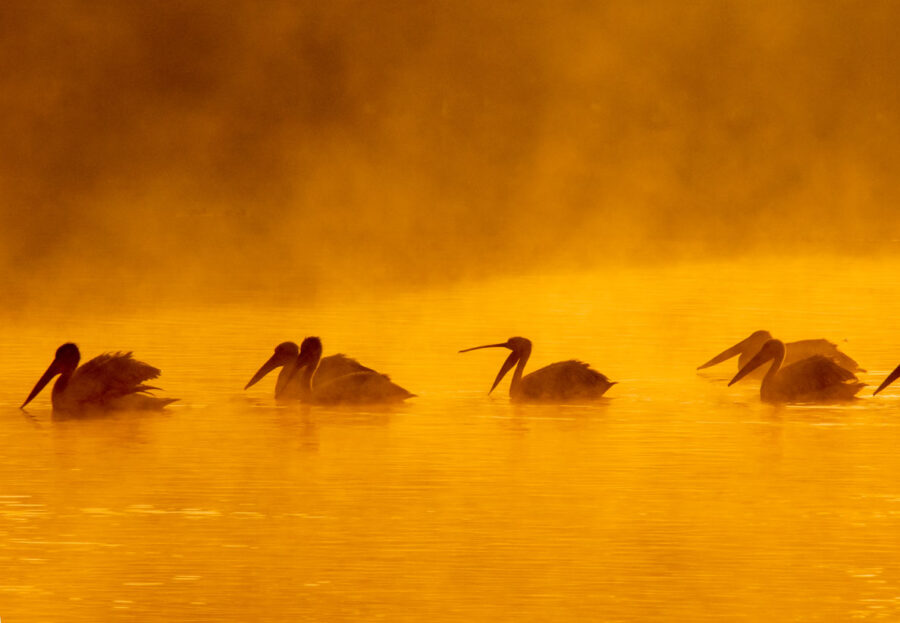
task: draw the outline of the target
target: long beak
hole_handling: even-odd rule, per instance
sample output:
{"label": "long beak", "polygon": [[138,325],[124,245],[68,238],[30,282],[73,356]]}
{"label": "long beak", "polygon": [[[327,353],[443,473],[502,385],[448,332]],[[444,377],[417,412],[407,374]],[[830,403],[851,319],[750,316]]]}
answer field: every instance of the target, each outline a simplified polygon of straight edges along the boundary
{"label": "long beak", "polygon": [[508,347],[507,343],[499,343],[497,344],[492,344],[464,349],[457,352],[461,353],[468,352],[474,350],[486,348],[504,347]]}
{"label": "long beak", "polygon": [[[502,366],[489,392],[489,394],[493,391],[505,375],[515,364],[519,358],[516,352],[514,350],[509,356]],[[492,344],[469,348],[458,351],[460,353],[468,352],[474,350],[488,348],[496,348],[498,347],[509,348],[508,343],[504,342],[505,343]]]}
{"label": "long beak", "polygon": [[774,355],[770,352],[760,351],[740,370],[728,384],[730,386],[739,381],[757,368],[770,360],[774,359]]}
{"label": "long beak", "polygon": [[44,388],[55,375],[61,372],[58,362],[54,360],[33,388],[27,398],[21,406],[20,409],[22,409]]}
{"label": "long beak", "polygon": [[881,391],[888,386],[895,380],[900,376],[900,364],[894,370],[881,384],[874,392],[873,395],[877,395]]}
{"label": "long beak", "polygon": [[494,390],[506,374],[518,361],[520,357],[518,353],[514,351],[509,356],[503,364],[489,392],[489,394]]}
{"label": "long beak", "polygon": [[747,338],[722,352],[711,359],[696,369],[699,370],[707,368],[727,360],[742,353],[745,349],[750,338]]}
{"label": "long beak", "polygon": [[273,355],[270,359],[266,361],[245,386],[245,390],[252,386],[258,382],[271,371],[282,365],[277,359],[277,355]]}

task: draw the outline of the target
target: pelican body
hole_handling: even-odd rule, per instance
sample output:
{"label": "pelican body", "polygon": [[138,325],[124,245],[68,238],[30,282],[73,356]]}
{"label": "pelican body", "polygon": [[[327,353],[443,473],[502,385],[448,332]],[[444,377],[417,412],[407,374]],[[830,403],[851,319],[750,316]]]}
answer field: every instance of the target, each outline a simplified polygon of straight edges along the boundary
{"label": "pelican body", "polygon": [[[301,382],[301,375],[296,373],[300,367],[299,357],[300,349],[295,342],[284,342],[276,346],[274,353],[260,368],[246,385],[245,390],[257,383],[270,372],[276,368],[281,367],[275,386],[275,399],[280,400],[297,400],[302,399],[304,392]],[[373,370],[342,354],[335,354],[321,359],[315,377],[315,384],[324,384],[346,375],[362,372],[374,372]]]}
{"label": "pelican body", "polygon": [[460,353],[485,348],[507,348],[512,351],[502,366],[489,392],[494,390],[509,370],[516,366],[510,383],[509,396],[514,402],[563,402],[598,399],[615,383],[599,372],[590,368],[589,364],[574,360],[556,362],[523,376],[523,372],[532,350],[532,342],[525,337],[511,337],[507,342],[464,349]]}
{"label": "pelican body", "polygon": [[764,344],[757,354],[748,361],[728,384],[730,386],[745,377],[752,371],[770,361],[771,365],[763,378],[760,388],[761,401],[772,403],[799,403],[832,402],[852,400],[864,385],[854,374],[825,356],[817,355],[804,359],[783,367],[786,348],[784,343],[776,339],[770,339]]}
{"label": "pelican body", "polygon": [[[828,358],[851,373],[865,372],[855,360],[839,350],[836,345],[824,339],[811,339],[785,343],[785,364],[791,364],[810,357],[818,355]],[[742,369],[760,350],[765,343],[773,338],[768,331],[760,330],[753,333],[747,338],[722,352],[697,368],[699,370],[710,367],[738,355],[738,370]]]}
{"label": "pelican body", "polygon": [[[416,395],[393,383],[387,375],[366,369],[328,379],[319,379],[319,369],[323,361],[321,340],[317,337],[308,337],[302,342],[293,375],[299,378],[300,400],[307,403],[332,405],[341,404],[385,404],[398,403]],[[287,381],[293,383],[293,377]]]}
{"label": "pelican body", "polygon": [[900,365],[898,365],[889,376],[885,378],[885,379],[874,392],[873,395],[876,395],[896,380],[900,375]]}
{"label": "pelican body", "polygon": [[54,376],[59,375],[51,393],[51,403],[55,412],[75,415],[116,410],[159,410],[177,399],[153,397],[149,392],[158,388],[143,383],[158,377],[161,370],[132,358],[132,352],[105,353],[94,358],[79,367],[80,352],[74,343],[65,343],[57,349],[54,360],[36,384],[23,404],[22,409],[45,387]]}

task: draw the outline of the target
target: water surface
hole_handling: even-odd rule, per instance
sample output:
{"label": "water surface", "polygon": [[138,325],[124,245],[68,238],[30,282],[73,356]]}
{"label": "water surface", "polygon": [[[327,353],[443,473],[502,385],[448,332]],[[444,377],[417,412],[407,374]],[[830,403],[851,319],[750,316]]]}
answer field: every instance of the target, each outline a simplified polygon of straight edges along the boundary
{"label": "water surface", "polygon": [[[71,315],[59,309],[12,318],[0,332],[3,356],[0,402],[0,619],[11,621],[171,620],[396,621],[759,621],[898,620],[900,609],[900,385],[847,406],[774,406],[760,405],[755,381],[725,387],[736,368],[732,361],[698,374],[695,366],[758,328],[789,339],[829,337],[870,370],[862,379],[875,386],[900,360],[900,327],[890,314],[900,307],[900,288],[883,276],[897,271],[883,262],[814,258],[758,264],[709,264],[521,277],[387,297],[321,304],[200,306],[161,305],[150,311]],[[91,420],[54,420],[47,390],[23,414],[18,408],[61,342],[76,340],[86,357],[123,348],[164,370],[160,385],[182,400],[163,414],[126,414]],[[327,353],[343,351],[384,372],[420,397],[395,408],[341,409],[274,404],[272,377],[246,392],[241,389],[278,341],[321,335]],[[502,340],[524,334],[535,342],[530,369],[561,359],[582,358],[619,383],[597,404],[559,406],[510,405],[504,391],[486,393],[506,353],[487,350],[457,355],[458,349]]]}

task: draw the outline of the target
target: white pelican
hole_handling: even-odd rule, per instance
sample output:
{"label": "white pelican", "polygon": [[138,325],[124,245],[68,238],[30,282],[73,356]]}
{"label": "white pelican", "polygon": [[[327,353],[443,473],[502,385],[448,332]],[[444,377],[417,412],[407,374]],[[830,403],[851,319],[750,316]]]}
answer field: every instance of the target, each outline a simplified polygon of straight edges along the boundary
{"label": "white pelican", "polygon": [[415,395],[392,382],[388,376],[368,369],[336,377],[326,382],[319,382],[318,371],[321,362],[322,344],[318,337],[307,337],[302,343],[293,375],[299,377],[299,386],[302,391],[300,399],[305,402],[317,404],[384,404],[400,402]]}
{"label": "white pelican", "polygon": [[54,360],[34,387],[21,408],[25,407],[49,382],[56,374],[60,375],[53,387],[51,400],[54,411],[72,414],[118,410],[159,410],[177,399],[159,398],[148,394],[149,390],[159,389],[143,383],[159,376],[160,370],[143,362],[133,359],[131,352],[104,353],[79,366],[80,352],[74,343],[66,343],[58,348]]}
{"label": "white pelican", "polygon": [[[820,355],[832,360],[840,366],[851,372],[865,372],[855,360],[839,350],[836,345],[824,339],[810,339],[786,343],[785,363],[790,364],[816,355]],[[699,370],[712,366],[738,355],[738,370],[742,369],[753,356],[757,354],[764,344],[773,338],[768,331],[760,330],[753,333],[747,338],[722,352],[697,368]]]}
{"label": "white pelican", "polygon": [[894,370],[881,384],[874,392],[873,395],[877,395],[881,391],[888,386],[900,376],[900,364]]}
{"label": "white pelican", "polygon": [[[301,385],[301,375],[295,373],[300,367],[298,360],[300,350],[296,343],[288,341],[277,345],[273,355],[260,368],[245,386],[245,390],[254,385],[271,371],[278,367],[282,367],[277,379],[275,389],[275,398],[281,400],[294,400],[301,399],[303,395],[303,389]],[[375,372],[357,361],[342,354],[336,354],[322,358],[315,376],[315,383],[320,385],[331,381],[339,377],[358,372]]]}
{"label": "white pelican", "polygon": [[509,393],[511,400],[519,402],[562,402],[576,400],[588,400],[600,398],[616,382],[611,382],[606,376],[590,368],[589,364],[574,360],[556,362],[523,376],[523,371],[532,351],[532,342],[525,337],[511,337],[507,342],[464,349],[460,353],[478,349],[500,347],[509,348],[512,352],[503,364],[489,392],[493,391],[508,371],[518,362],[511,381]]}
{"label": "white pelican", "polygon": [[864,386],[853,373],[840,366],[830,359],[821,355],[806,358],[782,368],[785,357],[785,344],[777,339],[771,339],[766,342],[759,351],[735,376],[728,384],[730,386],[745,377],[749,372],[769,361],[773,361],[761,382],[760,395],[762,401],[772,403],[799,402],[828,402],[852,400],[857,392]]}

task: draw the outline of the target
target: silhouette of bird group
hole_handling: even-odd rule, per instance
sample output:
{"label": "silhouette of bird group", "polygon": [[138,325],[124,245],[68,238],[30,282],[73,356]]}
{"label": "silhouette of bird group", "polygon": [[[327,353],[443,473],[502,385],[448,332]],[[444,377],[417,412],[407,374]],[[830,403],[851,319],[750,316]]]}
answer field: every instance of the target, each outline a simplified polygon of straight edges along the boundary
{"label": "silhouette of bird group", "polygon": [[[818,339],[784,343],[765,331],[757,331],[697,368],[706,369],[738,355],[738,371],[728,385],[758,374],[770,363],[760,383],[760,400],[771,403],[821,403],[852,400],[864,386],[854,373],[866,371],[828,340]],[[152,396],[156,388],[145,383],[159,376],[161,370],[133,358],[131,351],[102,354],[79,366],[80,354],[76,344],[66,343],[59,347],[53,361],[31,391],[22,406],[28,405],[54,377],[60,375],[52,389],[51,402],[55,412],[78,415],[116,410],[159,410],[177,400]],[[322,341],[317,337],[306,337],[299,347],[293,342],[284,342],[276,346],[274,353],[256,372],[243,389],[249,389],[276,368],[281,368],[275,386],[275,400],[293,400],[313,404],[395,404],[416,396],[380,373],[343,354],[322,357]],[[525,337],[513,337],[504,342],[463,349],[460,353],[485,348],[505,348],[512,351],[501,367],[489,391],[493,391],[509,371],[515,367],[509,389],[510,401],[563,403],[596,400],[603,396],[615,383],[586,363],[575,360],[556,362],[524,375],[524,369],[532,350],[532,342]],[[873,393],[878,394],[900,376],[899,365]]]}

